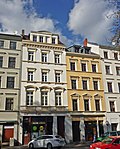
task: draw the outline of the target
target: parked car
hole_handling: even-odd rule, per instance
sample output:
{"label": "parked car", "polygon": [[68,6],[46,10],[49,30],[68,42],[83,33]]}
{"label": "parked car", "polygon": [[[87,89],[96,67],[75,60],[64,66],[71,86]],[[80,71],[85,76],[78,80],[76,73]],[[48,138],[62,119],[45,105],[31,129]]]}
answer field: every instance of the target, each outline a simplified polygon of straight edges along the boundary
{"label": "parked car", "polygon": [[110,136],[108,137],[101,142],[99,142],[91,144],[89,149],[120,149],[120,136]]}
{"label": "parked car", "polygon": [[65,141],[64,138],[60,137],[62,136],[56,135],[42,135],[33,140],[28,143],[28,145],[29,149],[38,148],[43,148],[52,149],[54,147],[60,148],[64,146],[65,145]]}
{"label": "parked car", "polygon": [[104,140],[106,137],[111,136],[120,136],[120,131],[109,131],[111,132],[107,132],[105,133],[101,136],[97,138],[96,138],[95,142],[98,142]]}

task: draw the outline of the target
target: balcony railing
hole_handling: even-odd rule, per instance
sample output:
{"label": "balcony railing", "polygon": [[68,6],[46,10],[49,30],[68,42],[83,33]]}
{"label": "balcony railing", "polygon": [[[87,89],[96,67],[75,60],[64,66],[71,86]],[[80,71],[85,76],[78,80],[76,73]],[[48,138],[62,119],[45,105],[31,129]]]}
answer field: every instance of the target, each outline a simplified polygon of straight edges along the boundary
{"label": "balcony railing", "polygon": [[23,113],[29,113],[27,114],[31,113],[35,114],[36,112],[36,114],[45,113],[50,113],[63,112],[67,112],[68,111],[68,107],[66,106],[21,106],[20,108],[20,112]]}

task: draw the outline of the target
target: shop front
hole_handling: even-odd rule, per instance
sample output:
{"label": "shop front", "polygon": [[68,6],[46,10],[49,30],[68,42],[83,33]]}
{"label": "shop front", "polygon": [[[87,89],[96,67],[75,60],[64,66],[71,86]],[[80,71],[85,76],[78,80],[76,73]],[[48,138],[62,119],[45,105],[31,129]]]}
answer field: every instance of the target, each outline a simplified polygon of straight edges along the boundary
{"label": "shop front", "polygon": [[[63,116],[54,116],[56,117],[52,116],[24,116],[23,119],[23,144],[28,144],[29,141],[36,138],[41,135],[47,134],[51,135],[49,134],[57,134],[62,136],[63,138],[65,134],[65,117]],[[56,131],[56,132],[54,131],[55,129]]]}

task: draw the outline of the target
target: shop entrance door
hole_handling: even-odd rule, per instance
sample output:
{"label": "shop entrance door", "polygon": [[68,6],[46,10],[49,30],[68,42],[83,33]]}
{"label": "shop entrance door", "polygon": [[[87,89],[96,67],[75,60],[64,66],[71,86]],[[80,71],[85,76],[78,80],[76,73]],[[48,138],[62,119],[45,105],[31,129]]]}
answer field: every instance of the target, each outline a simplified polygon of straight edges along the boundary
{"label": "shop entrance door", "polygon": [[80,141],[80,130],[79,125],[80,127],[80,122],[78,121],[72,121],[72,128],[73,138],[73,142],[76,142]]}

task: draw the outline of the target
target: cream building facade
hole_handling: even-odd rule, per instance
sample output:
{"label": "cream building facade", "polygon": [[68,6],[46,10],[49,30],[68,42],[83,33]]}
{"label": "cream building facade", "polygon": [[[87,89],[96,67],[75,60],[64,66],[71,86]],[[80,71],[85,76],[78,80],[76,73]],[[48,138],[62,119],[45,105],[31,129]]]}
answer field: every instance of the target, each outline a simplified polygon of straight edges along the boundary
{"label": "cream building facade", "polygon": [[21,66],[21,37],[20,35],[8,34],[2,34],[1,32],[0,37],[0,133],[1,139],[3,144],[8,144],[10,139],[11,138],[15,138],[13,139],[18,140],[18,136],[19,120],[19,112],[20,92],[20,86]]}
{"label": "cream building facade", "polygon": [[23,44],[22,67],[21,91],[20,116],[21,121],[20,134],[19,139],[22,144],[26,144],[32,139],[37,136],[41,134],[58,134],[64,137],[69,141],[69,135],[67,131],[67,125],[69,117],[67,113],[68,111],[67,92],[66,69],[66,56],[65,47],[60,41],[58,35],[45,31],[41,31],[37,32],[31,32],[29,36],[23,36],[23,41],[22,39]]}

